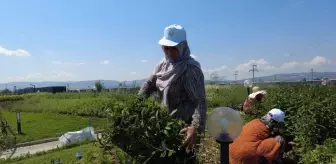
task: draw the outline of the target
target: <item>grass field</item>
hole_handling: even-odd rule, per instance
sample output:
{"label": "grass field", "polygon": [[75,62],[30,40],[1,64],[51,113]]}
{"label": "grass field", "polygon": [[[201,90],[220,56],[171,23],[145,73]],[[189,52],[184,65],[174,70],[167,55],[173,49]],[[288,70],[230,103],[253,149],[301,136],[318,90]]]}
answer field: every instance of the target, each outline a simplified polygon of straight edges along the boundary
{"label": "grass field", "polygon": [[[61,148],[45,152],[43,152],[33,155],[28,155],[24,157],[14,158],[10,160],[5,161],[5,160],[1,161],[0,159],[0,163],[17,164],[50,164],[51,160],[55,160],[60,159],[62,163],[81,164],[86,164],[90,163],[95,164],[131,164],[126,161],[131,161],[120,149],[116,148],[110,151],[104,151],[100,148],[98,143],[84,143],[80,144],[76,144],[70,145],[64,148]],[[219,145],[208,135],[202,140],[202,144],[200,146],[200,152],[198,161],[202,164],[213,164],[218,163],[219,159]],[[75,156],[76,152],[81,152],[83,157],[81,160],[77,160]]]}
{"label": "grass field", "polygon": [[[66,115],[62,115],[54,113],[41,113],[21,112],[21,127],[23,134],[21,135],[17,135],[17,142],[22,142],[31,141],[53,137],[56,137],[56,133],[64,133],[70,131],[75,131],[79,130],[88,126],[89,120],[92,120],[92,126],[96,129],[94,130],[103,129],[106,120],[103,118],[95,118],[85,117]],[[17,132],[16,113],[7,111],[2,111],[3,116],[6,118],[14,131]]]}
{"label": "grass field", "polygon": [[[104,113],[106,109],[110,108],[116,103],[120,101],[126,101],[131,98],[130,94],[106,93],[97,94],[89,93],[61,93],[55,94],[43,93],[39,93],[34,95],[30,94],[26,95],[7,96],[15,100],[8,102],[1,102],[0,105],[4,109],[12,111],[35,112],[46,112],[62,114],[71,115],[83,116],[98,117],[104,117]],[[2,97],[7,97],[6,95]]]}
{"label": "grass field", "polygon": [[[53,150],[46,152],[42,152],[37,154],[19,158],[15,158],[11,160],[3,161],[0,160],[0,163],[21,164],[50,164],[52,160],[56,160],[60,159],[60,160],[63,164],[67,163],[76,164],[95,164],[112,163],[117,164],[117,156],[115,151],[105,152],[102,151],[99,147],[99,146],[93,143],[85,143],[81,145],[78,144],[69,146],[68,147],[59,149]],[[82,154],[82,159],[76,159],[76,156],[75,156],[78,151]]]}

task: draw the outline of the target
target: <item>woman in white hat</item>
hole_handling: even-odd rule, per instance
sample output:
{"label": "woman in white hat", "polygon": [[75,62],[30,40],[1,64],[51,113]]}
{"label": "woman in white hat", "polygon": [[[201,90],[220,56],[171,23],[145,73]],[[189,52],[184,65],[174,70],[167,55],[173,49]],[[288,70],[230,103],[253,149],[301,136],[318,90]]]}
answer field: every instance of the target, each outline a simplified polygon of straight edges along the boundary
{"label": "woman in white hat", "polygon": [[265,116],[260,119],[255,119],[247,123],[243,128],[243,130],[237,138],[230,145],[230,164],[251,164],[270,163],[274,163],[281,162],[282,157],[284,150],[285,142],[284,138],[279,135],[279,129],[283,127],[284,124],[285,114],[282,110],[278,109],[271,109]]}
{"label": "woman in white hat", "polygon": [[265,97],[266,93],[266,91],[264,90],[259,90],[261,89],[257,86],[253,87],[252,91],[253,91],[244,102],[243,106],[242,107],[242,111],[246,113],[248,113],[252,112],[252,109],[255,102],[261,102],[264,97]]}
{"label": "woman in white hat", "polygon": [[167,106],[172,117],[184,120],[187,126],[181,130],[181,133],[186,133],[185,145],[192,146],[198,141],[197,132],[203,132],[205,128],[206,112],[206,102],[205,91],[204,76],[199,63],[194,58],[190,56],[190,50],[187,41],[185,29],[182,26],[174,24],[169,26],[164,29],[164,36],[159,42],[165,55],[165,60],[161,61],[153,73],[144,83],[139,91],[139,95],[148,96],[155,91],[158,91],[163,104]]}

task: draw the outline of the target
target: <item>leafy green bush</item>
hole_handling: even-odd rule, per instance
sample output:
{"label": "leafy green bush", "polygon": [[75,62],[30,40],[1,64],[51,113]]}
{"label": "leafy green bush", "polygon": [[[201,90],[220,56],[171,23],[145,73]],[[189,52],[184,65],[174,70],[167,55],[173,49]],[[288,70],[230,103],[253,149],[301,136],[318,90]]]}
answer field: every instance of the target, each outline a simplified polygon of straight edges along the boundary
{"label": "leafy green bush", "polygon": [[[160,140],[156,140],[158,136],[146,136],[145,131],[139,133],[138,130],[147,130],[139,123],[134,125],[133,119],[138,114],[142,121],[141,111],[148,111],[143,120],[150,127],[154,126],[155,121],[148,121],[153,115],[153,111],[159,111],[161,117],[163,122],[159,123],[161,130],[155,129],[161,136],[167,122],[171,121],[164,112],[159,109],[159,105],[151,101],[135,101],[136,97],[135,94],[113,92],[103,92],[99,94],[85,93],[59,93],[55,94],[45,93],[4,96],[0,96],[0,107],[6,103],[4,109],[34,112],[51,112],[63,114],[85,116],[106,117],[106,109],[111,109],[108,116],[110,120],[109,125],[109,129],[120,124],[125,129],[115,128],[108,135],[117,137],[117,132],[123,133],[124,141],[116,137],[115,145],[122,142],[129,145],[141,147],[137,139],[149,144],[152,140],[156,147],[163,151]],[[286,112],[286,125],[283,133],[285,138],[293,138],[296,144],[294,148],[295,154],[301,156],[303,161],[309,161],[308,157],[312,150],[316,152],[322,147],[315,146],[323,144],[326,139],[336,138],[336,87],[329,86],[305,85],[260,85],[268,91],[266,97],[261,104],[256,104],[252,114],[247,114],[243,116],[246,121],[261,117],[273,108],[280,108]],[[221,106],[227,106],[235,109],[239,109],[247,96],[246,89],[241,85],[229,85],[225,86],[211,86],[206,88],[208,110]],[[134,156],[139,151],[143,152],[144,156],[151,153],[154,149],[147,146],[149,151],[137,150],[133,147],[129,148],[128,152]],[[118,123],[116,119],[123,115],[127,118],[123,120],[132,122],[127,123],[123,121]],[[108,139],[109,144],[113,144],[112,139]],[[134,134],[133,138],[128,136],[129,133]],[[126,140],[136,140],[137,142],[134,143]],[[155,154],[153,158],[158,154],[163,153],[160,151]],[[176,148],[170,145],[171,149]],[[126,134],[126,130],[131,132]],[[143,135],[145,138],[138,137]],[[179,127],[174,130],[180,130]],[[110,116],[114,113],[117,115]]]}
{"label": "leafy green bush", "polygon": [[95,95],[91,93],[58,93],[56,94],[37,94],[28,96],[24,95],[24,99],[21,101],[17,101],[6,106],[5,108],[9,110],[15,111],[38,112],[50,112],[62,114],[73,115],[85,116],[104,117],[105,110],[109,108],[114,104],[120,102],[127,102],[135,98],[135,95],[130,94],[126,93],[103,93]]}
{"label": "leafy green bush", "polygon": [[293,138],[296,144],[295,149],[298,155],[302,156],[304,154],[315,148],[315,144],[322,144],[327,138],[336,138],[336,99],[335,88],[325,87],[326,86],[306,85],[296,85],[292,86],[282,85],[284,86],[275,87],[267,89],[267,95],[264,103],[254,105],[253,113],[245,116],[247,121],[255,118],[259,118],[265,114],[272,108],[280,108],[286,112],[286,123],[284,131],[285,138]]}
{"label": "leafy green bush", "polygon": [[8,95],[4,96],[0,96],[0,102],[11,101],[19,101],[24,99],[24,97],[19,95]]}
{"label": "leafy green bush", "polygon": [[16,143],[16,137],[14,133],[7,122],[7,121],[0,112],[0,155],[5,151],[8,149],[14,148],[14,146]]}
{"label": "leafy green bush", "polygon": [[230,85],[228,86],[206,87],[206,96],[208,108],[214,108],[222,106],[230,107],[235,109],[239,109],[247,96],[246,89],[242,86],[234,85]]}
{"label": "leafy green bush", "polygon": [[336,139],[326,139],[328,140],[324,141],[323,145],[317,145],[316,148],[311,151],[310,151],[303,155],[302,159],[300,162],[305,164],[328,163],[335,163],[336,161]]}
{"label": "leafy green bush", "polygon": [[183,121],[172,119],[169,115],[166,109],[160,108],[160,104],[153,100],[144,100],[136,99],[129,103],[123,103],[115,104],[112,109],[107,111],[108,123],[106,130],[102,136],[104,143],[104,147],[108,149],[113,147],[114,144],[118,146],[135,159],[140,162],[157,163],[161,159],[171,157],[176,152],[177,152],[181,145],[183,140],[183,136],[179,135],[179,131],[183,128]]}

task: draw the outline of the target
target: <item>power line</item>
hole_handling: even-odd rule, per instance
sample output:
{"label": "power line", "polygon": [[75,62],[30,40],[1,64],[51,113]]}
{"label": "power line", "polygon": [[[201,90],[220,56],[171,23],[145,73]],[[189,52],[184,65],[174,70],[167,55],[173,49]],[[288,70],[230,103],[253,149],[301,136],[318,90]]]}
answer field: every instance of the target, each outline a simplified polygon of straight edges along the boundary
{"label": "power line", "polygon": [[252,65],[252,69],[248,71],[251,72],[252,70],[253,76],[253,82],[255,82],[255,72],[258,72],[257,68],[256,70],[257,65],[253,64],[255,65]]}
{"label": "power line", "polygon": [[237,79],[238,71],[234,71],[236,72],[232,75],[235,75],[235,81],[237,81]]}

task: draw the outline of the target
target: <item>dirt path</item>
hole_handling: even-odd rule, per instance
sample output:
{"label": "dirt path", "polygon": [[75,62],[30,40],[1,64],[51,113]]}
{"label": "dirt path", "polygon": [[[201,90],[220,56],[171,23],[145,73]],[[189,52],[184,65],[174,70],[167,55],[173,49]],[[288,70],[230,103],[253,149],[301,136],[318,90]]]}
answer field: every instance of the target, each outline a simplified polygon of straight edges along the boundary
{"label": "dirt path", "polygon": [[[5,151],[3,154],[1,154],[0,158],[13,158],[21,156],[27,155],[28,153],[32,155],[37,153],[40,152],[46,151],[50,150],[55,149],[62,146],[60,142],[58,141],[51,141],[53,142],[48,142],[34,145],[21,147],[16,148],[16,149],[14,152],[10,150]],[[95,137],[100,137],[100,133],[99,133],[95,135],[97,136]]]}
{"label": "dirt path", "polygon": [[0,158],[8,158],[8,157],[12,158],[17,157],[28,154],[34,154],[38,152],[41,152],[50,150],[55,149],[59,147],[61,147],[61,145],[59,141],[52,141],[54,142],[49,142],[41,144],[34,145],[30,146],[22,147],[17,148],[14,153],[11,151],[10,150],[3,153]]}

